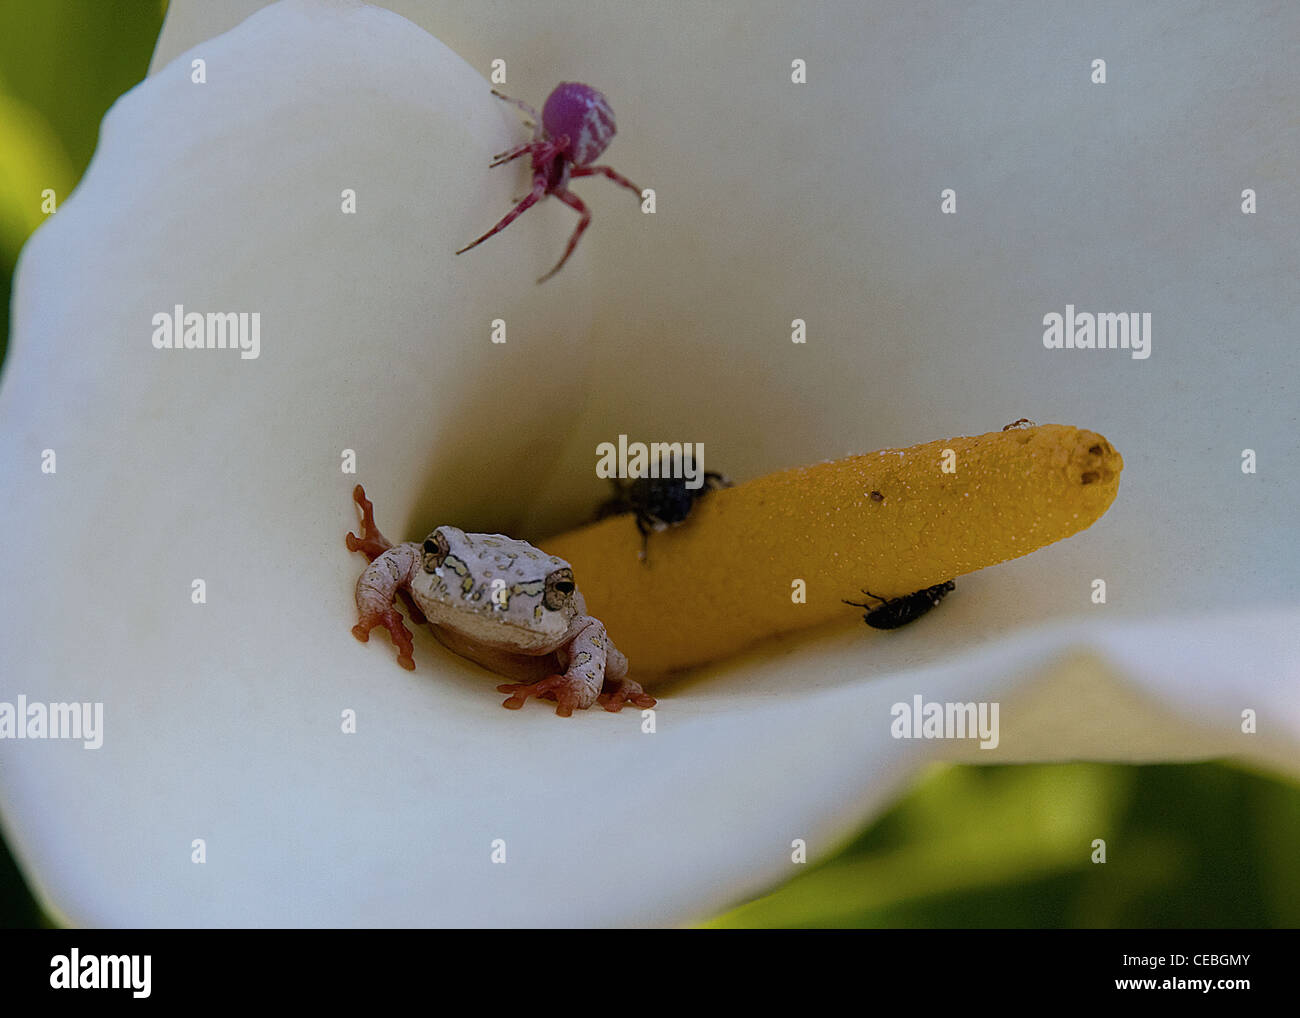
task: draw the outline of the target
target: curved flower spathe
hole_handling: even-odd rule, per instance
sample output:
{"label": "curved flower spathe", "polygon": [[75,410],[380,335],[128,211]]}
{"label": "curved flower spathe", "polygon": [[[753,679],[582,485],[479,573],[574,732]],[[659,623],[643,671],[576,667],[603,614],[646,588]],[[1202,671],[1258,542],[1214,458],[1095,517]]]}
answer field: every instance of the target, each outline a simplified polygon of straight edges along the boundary
{"label": "curved flower spathe", "polygon": [[[1107,270],[1042,244],[1022,212],[1046,213],[1028,182],[1062,178],[1034,143],[1059,115],[1060,97],[1036,96],[989,152],[979,131],[948,123],[933,138],[914,127],[964,93],[987,97],[999,81],[982,68],[958,68],[952,96],[909,81],[907,113],[877,113],[863,133],[821,142],[816,125],[852,122],[899,38],[928,38],[905,19],[868,39],[844,9],[831,10],[814,43],[853,42],[855,64],[822,63],[821,92],[791,93],[788,80],[746,79],[755,103],[723,118],[680,102],[676,80],[608,93],[620,117],[619,165],[651,168],[663,219],[619,222],[603,208],[574,260],[542,289],[531,285],[572,225],[566,210],[538,207],[474,261],[450,255],[506,205],[515,181],[483,169],[519,132],[476,72],[426,33],[384,11],[347,3],[282,3],[167,65],[111,111],[86,180],[24,253],[0,408],[0,456],[16,483],[0,522],[26,540],[0,626],[15,694],[106,703],[103,748],[0,743],[0,802],[21,856],[48,901],[72,924],[609,924],[677,922],[707,913],[784,876],[792,837],[821,852],[892,796],[926,759],[1185,759],[1232,754],[1295,770],[1295,610],[1118,624],[1078,598],[1048,628],[1029,629],[1038,607],[1101,574],[1116,590],[1165,591],[1164,611],[1210,606],[1195,595],[1257,575],[1240,547],[1216,556],[1202,520],[1158,528],[1163,500],[1213,478],[1137,455],[1114,509],[1094,530],[1030,558],[965,581],[926,627],[889,643],[853,628],[761,649],[662,699],[656,734],[643,734],[632,716],[500,711],[491,678],[418,635],[415,673],[400,671],[383,643],[356,644],[348,634],[358,562],[341,544],[353,521],[339,455],[351,448],[389,537],[447,518],[508,530],[579,511],[592,497],[588,439],[614,428],[698,419],[732,475],[1050,413],[1105,431],[1129,457],[1187,398],[1178,385],[1107,362],[1084,401],[1065,361],[1030,362],[1024,343],[920,346],[910,359],[891,337],[964,336],[982,308],[979,335],[1019,335],[1025,296],[1105,290]],[[1020,205],[997,204],[1003,249],[955,259],[912,205],[916,174],[944,147],[962,152],[960,193],[995,196],[1014,179]],[[156,351],[149,342],[152,315],[176,306],[262,313],[261,356],[245,361],[227,351]],[[890,706],[924,699],[1001,702],[999,748],[890,738]],[[599,52],[566,6],[546,8],[575,33],[598,86],[646,62],[641,12]],[[1173,237],[1123,234],[1121,211],[1076,210],[1065,217],[1085,246],[1108,234],[1112,259],[1134,262]],[[751,347],[800,311],[815,322],[813,343],[765,375]],[[1205,289],[1211,262],[1202,253],[1178,263],[1186,280],[1148,279],[1166,302]],[[695,66],[726,29],[703,16],[700,31],[669,43],[682,66]],[[49,638],[48,611],[73,592],[77,639]],[[1264,504],[1250,522],[1274,555],[1292,547]],[[1196,53],[1223,26],[1193,19],[1174,43]],[[871,211],[825,197],[858,193],[864,164],[875,168]],[[931,290],[936,265],[950,288],[909,320],[898,307]],[[1044,26],[1031,25],[990,47],[1030,53]],[[517,11],[515,45],[542,37],[541,14]],[[1263,355],[1286,364],[1285,330],[1260,328]],[[468,15],[453,30],[458,53],[485,47]],[[1269,717],[1269,732],[1242,737],[1241,709]],[[812,158],[817,186],[790,193],[799,163]],[[1197,102],[1211,121],[1235,107],[1214,94]],[[773,153],[761,119],[782,127],[790,147]],[[487,338],[495,317],[511,323],[504,349]],[[727,191],[764,216],[728,216]],[[938,34],[920,50],[931,67],[950,37]],[[58,451],[58,473],[39,474],[41,449]],[[193,55],[207,61],[207,85],[189,81]],[[206,580],[207,604],[191,603],[193,578]],[[356,191],[358,214],[341,214],[343,190]],[[493,840],[505,840],[508,864],[490,863]],[[1136,104],[1139,124],[1172,111]],[[168,32],[180,31],[187,5],[177,0]],[[340,732],[342,711],[356,711],[356,734]],[[193,839],[204,839],[208,862],[191,863]],[[774,8],[768,39],[790,30]],[[669,132],[649,109],[676,110]],[[644,378],[667,379],[644,403]]]}

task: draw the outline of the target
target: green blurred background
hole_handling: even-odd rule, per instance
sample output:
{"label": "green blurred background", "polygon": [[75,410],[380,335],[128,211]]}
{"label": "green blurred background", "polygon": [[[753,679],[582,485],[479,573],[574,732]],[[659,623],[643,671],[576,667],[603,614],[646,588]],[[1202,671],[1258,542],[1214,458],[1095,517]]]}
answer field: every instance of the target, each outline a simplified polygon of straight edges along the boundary
{"label": "green blurred background", "polygon": [[[1229,765],[1211,764],[1129,767],[1098,763],[1045,766],[933,767],[904,799],[859,835],[837,856],[817,866],[793,866],[801,875],[706,926],[972,927],[1300,927],[1300,787]],[[100,119],[115,99],[144,78],[167,3],[154,0],[0,0],[0,278],[4,286],[0,324],[0,360],[7,344],[11,277],[22,242],[42,222],[41,194],[50,187],[62,203],[94,153]],[[0,928],[48,925],[5,846],[0,842]],[[1100,866],[1089,861],[1093,838],[1106,840],[1108,862]]]}

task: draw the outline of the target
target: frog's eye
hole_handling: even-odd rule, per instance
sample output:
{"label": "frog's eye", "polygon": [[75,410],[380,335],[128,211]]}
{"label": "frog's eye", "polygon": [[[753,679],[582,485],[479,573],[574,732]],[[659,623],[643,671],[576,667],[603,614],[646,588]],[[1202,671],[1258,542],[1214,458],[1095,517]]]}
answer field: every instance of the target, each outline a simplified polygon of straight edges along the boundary
{"label": "frog's eye", "polygon": [[427,572],[432,572],[443,564],[450,550],[448,540],[441,530],[435,530],[425,540],[422,547],[423,555],[423,569]]}
{"label": "frog's eye", "polygon": [[569,604],[576,589],[572,570],[568,568],[561,568],[548,575],[545,581],[543,604],[548,610],[560,610]]}

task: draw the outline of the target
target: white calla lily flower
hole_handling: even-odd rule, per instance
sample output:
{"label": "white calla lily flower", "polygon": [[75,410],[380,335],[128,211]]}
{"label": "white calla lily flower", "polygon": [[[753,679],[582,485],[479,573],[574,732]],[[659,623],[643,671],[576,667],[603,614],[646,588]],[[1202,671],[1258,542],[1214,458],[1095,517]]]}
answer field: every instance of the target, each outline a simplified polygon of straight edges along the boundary
{"label": "white calla lily flower", "polygon": [[[1295,377],[1295,148],[1290,105],[1261,68],[1282,69],[1300,15],[1275,6],[1256,18],[1158,3],[1104,25],[1028,12],[1015,24],[917,7],[879,18],[848,2],[819,6],[817,19],[778,0],[693,12],[690,32],[652,7],[396,2],[393,11],[337,0],[210,4],[173,0],[152,75],[112,108],[82,184],[24,250],[15,288],[13,339],[0,393],[0,462],[10,483],[0,511],[12,565],[0,620],[4,700],[104,703],[103,746],[0,739],[0,814],[43,904],[68,925],[635,925],[698,920],[790,876],[794,838],[820,859],[893,799],[928,761],[1194,760],[1228,756],[1300,774],[1300,610],[1296,596],[1294,423],[1282,380]],[[1097,525],[1064,543],[965,579],[936,613],[898,633],[871,634],[849,608],[843,629],[776,639],[661,690],[653,735],[633,712],[501,711],[493,677],[417,633],[415,673],[398,668],[387,639],[353,640],[352,484],[363,481],[389,538],[410,541],[440,522],[534,538],[582,521],[605,492],[591,471],[595,445],[623,434],[706,444],[709,466],[740,480],[791,464],[999,427],[1022,414],[1100,430],[1126,457],[1119,498]],[[581,79],[605,91],[620,120],[608,161],[658,195],[654,216],[607,183],[584,183],[596,220],[564,271],[537,287],[573,227],[573,212],[549,201],[461,258],[452,254],[500,218],[528,175],[486,165],[526,133],[482,76],[497,56],[511,67],[507,92],[538,105],[554,82]],[[1043,349],[1041,321],[1066,305],[1154,314],[1152,353]],[[154,348],[154,316],[174,310],[260,313],[259,353]],[[892,737],[892,705],[925,701],[999,704],[998,744]],[[1238,209],[1245,187],[1261,195],[1258,215]],[[793,318],[808,320],[809,342],[789,342]],[[1111,67],[1105,86],[1088,80],[1096,56]],[[1258,451],[1259,473],[1241,472],[1242,449]],[[942,189],[955,189],[958,214],[940,213]],[[793,59],[807,61],[807,85],[791,82]],[[494,319],[508,322],[508,342],[490,342]]]}

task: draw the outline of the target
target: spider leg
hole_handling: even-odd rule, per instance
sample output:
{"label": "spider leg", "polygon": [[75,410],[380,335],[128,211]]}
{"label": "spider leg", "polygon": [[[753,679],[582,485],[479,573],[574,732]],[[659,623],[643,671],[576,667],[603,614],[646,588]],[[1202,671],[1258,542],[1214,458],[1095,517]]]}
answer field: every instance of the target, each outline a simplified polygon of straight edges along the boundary
{"label": "spider leg", "polygon": [[540,126],[541,118],[535,109],[523,101],[511,98],[492,88],[492,94],[498,98],[520,109],[529,115],[532,119],[536,138],[540,138],[542,132]]}
{"label": "spider leg", "polygon": [[583,233],[591,222],[591,214],[585,205],[576,195],[566,190],[556,190],[553,194],[561,201],[581,214],[581,219],[570,238],[564,253],[558,263],[546,274],[538,280],[539,284],[554,276],[566,262],[576,247]]}
{"label": "spider leg", "polygon": [[536,140],[522,145],[515,149],[494,156],[489,168],[494,168],[507,163],[525,154],[531,154],[534,172],[543,171],[567,146],[567,136],[558,140]]}
{"label": "spider leg", "polygon": [[458,255],[467,251],[504,229],[509,225],[525,211],[540,200],[546,194],[546,183],[544,178],[539,177],[535,181],[533,188],[529,195],[516,205],[514,209],[489,231],[473,242],[454,253]]}
{"label": "spider leg", "polygon": [[607,177],[616,183],[634,192],[640,199],[642,190],[634,184],[630,180],[608,166],[574,166],[571,172],[571,177],[581,177],[599,174]]}
{"label": "spider leg", "polygon": [[533,150],[535,142],[530,142],[519,146],[516,148],[493,156],[493,161],[488,167],[491,168],[507,163],[528,153]]}

